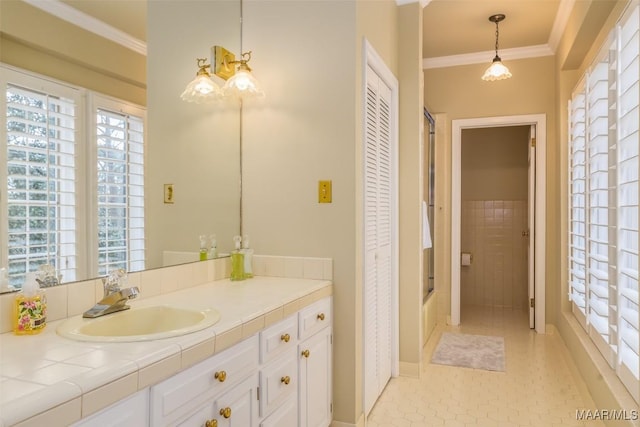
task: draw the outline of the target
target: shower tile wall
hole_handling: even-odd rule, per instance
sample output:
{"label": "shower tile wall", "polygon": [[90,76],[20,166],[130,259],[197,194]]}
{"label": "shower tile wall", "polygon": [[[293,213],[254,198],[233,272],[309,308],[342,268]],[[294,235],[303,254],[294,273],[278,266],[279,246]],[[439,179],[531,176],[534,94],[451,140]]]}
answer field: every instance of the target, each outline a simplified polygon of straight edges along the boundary
{"label": "shower tile wall", "polygon": [[527,266],[528,238],[522,236],[522,232],[527,229],[527,200],[481,200],[477,201],[462,201],[462,233],[461,246],[462,252],[471,252],[473,257],[471,266],[461,266],[461,305],[477,305],[523,309],[527,307]]}

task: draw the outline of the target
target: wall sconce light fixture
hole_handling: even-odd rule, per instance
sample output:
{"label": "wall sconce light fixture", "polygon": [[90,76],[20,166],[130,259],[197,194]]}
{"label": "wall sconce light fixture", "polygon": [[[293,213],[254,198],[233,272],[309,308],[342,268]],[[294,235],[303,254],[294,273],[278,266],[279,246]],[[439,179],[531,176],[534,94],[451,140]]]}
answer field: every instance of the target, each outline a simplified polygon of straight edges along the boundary
{"label": "wall sconce light fixture", "polygon": [[209,103],[214,101],[219,98],[222,94],[220,87],[212,80],[211,75],[207,69],[210,69],[211,67],[205,58],[197,58],[198,71],[195,78],[187,86],[181,95],[181,99],[187,102],[202,103]]}
{"label": "wall sconce light fixture", "polygon": [[496,36],[495,47],[495,56],[491,65],[485,72],[483,76],[482,75],[482,80],[489,81],[501,80],[506,79],[512,77],[512,75],[508,68],[502,64],[501,59],[498,54],[498,45],[499,33],[498,24],[507,17],[503,14],[498,14],[488,17],[489,21],[494,22],[496,26],[496,30],[495,34]]}
{"label": "wall sconce light fixture", "polygon": [[[263,98],[265,95],[258,81],[252,74],[248,63],[251,59],[251,51],[242,53],[240,61],[235,59],[235,55],[223,47],[219,46],[214,46],[214,68],[213,70],[214,74],[227,81],[222,89],[223,95],[242,99],[253,98]],[[237,71],[235,67],[237,64]]]}

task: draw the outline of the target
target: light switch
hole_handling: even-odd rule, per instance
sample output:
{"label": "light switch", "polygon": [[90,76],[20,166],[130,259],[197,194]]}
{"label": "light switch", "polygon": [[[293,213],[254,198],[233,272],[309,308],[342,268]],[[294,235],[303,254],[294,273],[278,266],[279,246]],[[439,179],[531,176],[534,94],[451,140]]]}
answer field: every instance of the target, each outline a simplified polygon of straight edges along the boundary
{"label": "light switch", "polygon": [[174,202],[174,188],[173,184],[164,184],[164,203],[167,204],[173,204]]}
{"label": "light switch", "polygon": [[318,203],[332,203],[332,180],[320,180],[318,187]]}

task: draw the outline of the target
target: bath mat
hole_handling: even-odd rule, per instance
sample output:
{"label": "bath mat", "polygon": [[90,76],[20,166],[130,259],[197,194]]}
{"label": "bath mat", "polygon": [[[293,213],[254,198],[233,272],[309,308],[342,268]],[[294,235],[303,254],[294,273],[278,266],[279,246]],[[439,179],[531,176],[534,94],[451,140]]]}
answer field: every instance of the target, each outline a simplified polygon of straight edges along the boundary
{"label": "bath mat", "polygon": [[444,332],[432,356],[431,363],[438,364],[463,367],[493,371],[505,371],[505,363],[504,338],[496,336],[486,336]]}

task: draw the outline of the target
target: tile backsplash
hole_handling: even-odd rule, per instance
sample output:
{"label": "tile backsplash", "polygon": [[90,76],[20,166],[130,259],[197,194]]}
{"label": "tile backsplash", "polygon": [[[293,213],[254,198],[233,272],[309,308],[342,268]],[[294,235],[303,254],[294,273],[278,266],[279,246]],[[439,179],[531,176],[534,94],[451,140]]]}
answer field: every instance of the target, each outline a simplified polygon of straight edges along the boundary
{"label": "tile backsplash", "polygon": [[[128,274],[128,286],[136,286],[140,289],[139,300],[196,286],[217,280],[228,278],[230,273],[230,257],[159,268]],[[81,314],[90,308],[103,297],[102,279],[85,280],[45,289],[47,300],[47,321],[55,321]],[[326,280],[332,280],[333,274],[332,260],[327,258],[293,257],[253,255],[253,275]],[[14,299],[14,293],[0,294],[0,333],[11,332],[11,319],[12,303]]]}

